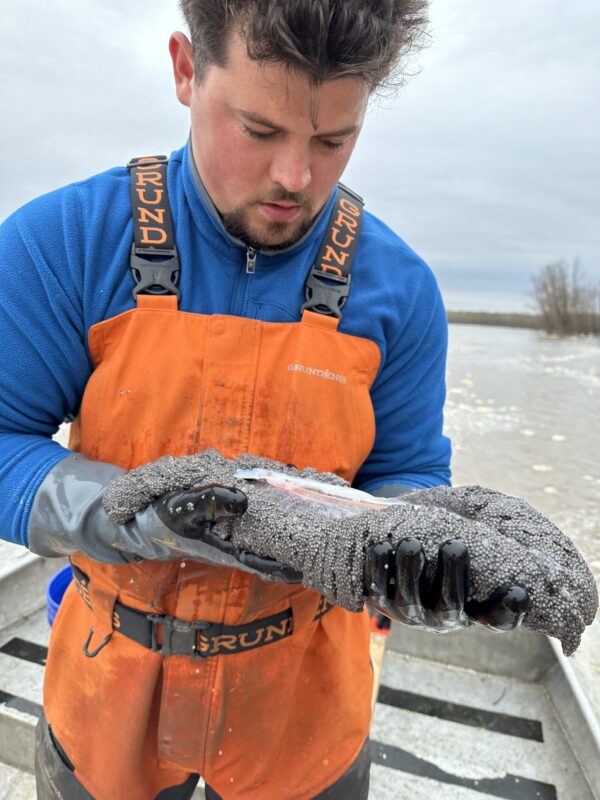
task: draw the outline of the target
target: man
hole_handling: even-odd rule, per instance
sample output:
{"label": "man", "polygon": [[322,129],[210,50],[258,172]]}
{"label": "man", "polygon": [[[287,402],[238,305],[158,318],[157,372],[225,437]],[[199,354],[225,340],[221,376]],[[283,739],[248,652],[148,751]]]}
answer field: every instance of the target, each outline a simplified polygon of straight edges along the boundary
{"label": "man", "polygon": [[[302,0],[183,0],[192,40],[177,32],[169,40],[178,99],[191,110],[191,140],[164,165],[155,159],[141,160],[47,195],[18,211],[2,227],[2,328],[7,354],[2,373],[1,531],[44,556],[71,554],[75,577],[54,624],[35,761],[39,797],[156,800],[190,798],[201,774],[210,799],[367,798],[371,677],[366,616],[333,608],[271,561],[218,551],[204,535],[203,519],[189,517],[185,536],[174,535],[163,504],[151,504],[128,524],[113,524],[102,508],[103,491],[117,475],[165,455],[182,456],[215,447],[230,459],[246,451],[294,465],[336,472],[364,490],[390,495],[449,482],[449,442],[441,435],[447,322],[435,279],[420,259],[382,223],[362,210],[358,197],[335,190],[362,128],[368,100],[423,30],[425,3],[420,0],[348,0],[344,3]],[[454,625],[464,619],[465,553],[446,554],[455,585],[445,598],[441,618]],[[398,566],[395,580],[372,602],[391,616],[410,622],[414,607]],[[49,439],[63,419],[75,419],[68,451]],[[393,564],[389,553],[370,558],[376,584]],[[244,511],[232,502],[222,513],[233,516]]]}

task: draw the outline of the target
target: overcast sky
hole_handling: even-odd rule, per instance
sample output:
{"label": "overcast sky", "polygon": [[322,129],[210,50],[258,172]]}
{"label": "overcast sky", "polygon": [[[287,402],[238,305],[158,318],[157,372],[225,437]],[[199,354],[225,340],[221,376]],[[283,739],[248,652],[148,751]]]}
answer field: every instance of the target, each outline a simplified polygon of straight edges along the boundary
{"label": "overcast sky", "polygon": [[[366,198],[368,208],[380,216],[431,264],[451,309],[523,310],[529,306],[530,275],[553,259],[579,256],[590,281],[600,278],[600,1],[590,0],[432,0],[430,46],[420,57],[420,72],[397,96],[374,105],[344,180]],[[174,0],[3,0],[0,12],[0,113],[0,219],[34,196],[146,153],[168,152],[182,145],[188,133],[188,112],[175,100],[167,43],[171,31],[184,28]]]}

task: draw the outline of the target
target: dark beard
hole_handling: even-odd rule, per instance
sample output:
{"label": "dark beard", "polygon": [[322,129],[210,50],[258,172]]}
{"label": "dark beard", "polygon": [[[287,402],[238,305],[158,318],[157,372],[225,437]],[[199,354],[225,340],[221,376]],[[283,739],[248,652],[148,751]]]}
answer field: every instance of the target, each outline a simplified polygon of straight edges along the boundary
{"label": "dark beard", "polygon": [[[243,218],[243,211],[234,211],[222,215],[222,222],[227,232],[232,236],[244,242],[247,247],[256,250],[267,250],[278,251],[286,249],[299,241],[307,232],[315,220],[307,217],[292,236],[274,244],[269,241],[260,240],[254,237],[247,228]],[[268,230],[276,237],[286,232],[287,223],[273,221],[269,223]]]}

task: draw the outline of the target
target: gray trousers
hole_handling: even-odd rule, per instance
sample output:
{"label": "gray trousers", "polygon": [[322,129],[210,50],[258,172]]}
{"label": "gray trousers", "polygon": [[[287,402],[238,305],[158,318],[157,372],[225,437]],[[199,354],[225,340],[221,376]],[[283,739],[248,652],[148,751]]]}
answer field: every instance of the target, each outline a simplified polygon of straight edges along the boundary
{"label": "gray trousers", "polygon": [[[37,800],[95,800],[77,779],[68,756],[54,736],[43,712],[36,729],[35,775],[36,779]],[[311,800],[367,800],[369,791],[370,753],[370,744],[368,740],[357,758],[341,779]],[[193,774],[182,784],[162,790],[156,797],[147,800],[191,800],[193,794],[199,780],[199,775]],[[206,800],[226,800],[208,786],[206,786]]]}

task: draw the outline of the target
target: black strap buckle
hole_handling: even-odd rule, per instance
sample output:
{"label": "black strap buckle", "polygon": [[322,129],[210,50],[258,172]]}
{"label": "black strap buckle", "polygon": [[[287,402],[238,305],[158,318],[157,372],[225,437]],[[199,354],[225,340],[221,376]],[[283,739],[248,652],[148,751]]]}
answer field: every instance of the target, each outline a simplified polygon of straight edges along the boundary
{"label": "black strap buckle", "polygon": [[326,284],[315,275],[314,266],[305,284],[306,301],[302,306],[301,311],[307,310],[341,319],[341,311],[345,304],[349,293],[351,276],[342,279],[329,275],[327,279],[336,283]]}
{"label": "black strap buckle", "polygon": [[342,184],[338,184],[338,188],[326,232],[316,259],[310,270],[305,285],[305,295],[306,301],[302,306],[302,313],[306,310],[340,319],[350,290],[351,269],[362,227],[363,215],[363,199]]}
{"label": "black strap buckle", "polygon": [[152,255],[167,255],[170,256],[160,261],[153,261],[139,255],[133,243],[130,255],[130,267],[136,284],[132,292],[135,300],[139,293],[154,295],[174,295],[180,300],[180,292],[176,285],[179,277],[180,267],[177,251],[154,251]]}
{"label": "black strap buckle", "polygon": [[[164,656],[177,655],[183,655],[193,658],[203,658],[204,656],[197,648],[197,632],[202,631],[206,632],[219,626],[207,621],[201,620],[190,622],[164,615],[146,614],[147,618],[152,624],[150,649]],[[158,625],[162,625],[162,644],[158,644]]]}

